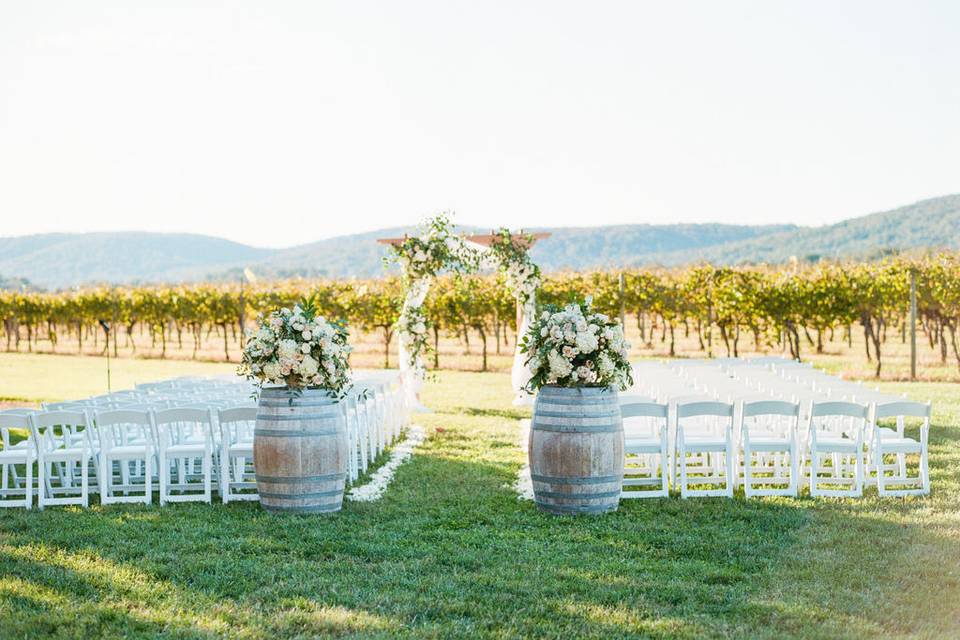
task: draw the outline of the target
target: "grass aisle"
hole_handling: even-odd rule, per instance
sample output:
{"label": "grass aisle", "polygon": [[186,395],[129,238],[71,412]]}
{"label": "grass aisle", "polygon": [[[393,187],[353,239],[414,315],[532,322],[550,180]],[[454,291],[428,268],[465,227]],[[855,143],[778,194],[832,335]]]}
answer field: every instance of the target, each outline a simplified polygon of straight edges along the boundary
{"label": "grass aisle", "polygon": [[176,637],[307,638],[328,635],[366,637],[797,637],[956,636],[960,628],[960,441],[957,428],[958,399],[953,385],[920,385],[910,388],[919,397],[938,395],[939,409],[932,438],[934,496],[927,500],[879,500],[872,489],[863,501],[672,499],[628,502],[617,513],[601,518],[559,518],[542,515],[509,488],[524,460],[517,442],[517,420],[529,413],[510,406],[509,375],[445,373],[425,390],[424,399],[437,413],[416,417],[431,436],[400,469],[382,501],[368,504],[347,502],[343,513],[331,518],[276,517],[248,504],[154,506],[0,512],[0,638]]}

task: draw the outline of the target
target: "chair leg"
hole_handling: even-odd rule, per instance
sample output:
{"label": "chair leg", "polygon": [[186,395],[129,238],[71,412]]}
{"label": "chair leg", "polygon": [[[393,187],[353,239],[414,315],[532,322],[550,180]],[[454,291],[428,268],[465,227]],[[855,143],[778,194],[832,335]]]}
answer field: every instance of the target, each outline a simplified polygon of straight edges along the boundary
{"label": "chair leg", "polygon": [[144,472],[144,482],[145,492],[144,503],[148,505],[152,504],[152,471],[151,469],[152,453],[148,453],[145,457],[143,466]]}
{"label": "chair leg", "polygon": [[160,506],[165,506],[168,494],[168,485],[169,481],[168,477],[169,469],[169,461],[167,460],[165,450],[161,449],[159,453],[158,475],[159,485],[159,502]]}
{"label": "chair leg", "polygon": [[879,440],[874,448],[874,466],[876,467],[877,479],[877,485],[878,493],[881,497],[886,495],[885,477],[883,467],[883,458],[882,447]]}
{"label": "chair leg", "polygon": [[923,493],[926,495],[930,493],[930,484],[928,462],[928,451],[926,447],[924,447],[921,453],[920,473],[921,485]]}
{"label": "chair leg", "polygon": [[733,497],[734,489],[735,480],[734,476],[735,456],[732,445],[728,442],[725,455],[726,471],[726,493],[727,497]]}
{"label": "chair leg", "polygon": [[792,496],[796,497],[798,495],[799,481],[799,474],[797,448],[795,443],[791,443],[791,446],[789,450],[790,460],[790,475],[789,490]]}
{"label": "chair leg", "polygon": [[743,456],[744,466],[744,491],[745,497],[749,498],[753,495],[752,468],[753,456],[749,444],[745,444]]}
{"label": "chair leg", "polygon": [[668,454],[668,450],[665,445],[661,445],[660,465],[661,485],[661,490],[664,497],[669,495],[668,479],[670,462]]}
{"label": "chair leg", "polygon": [[81,478],[81,498],[82,506],[86,509],[89,505],[89,459],[84,455],[83,455],[80,462],[81,466],[80,472]]}
{"label": "chair leg", "polygon": [[45,499],[48,488],[47,469],[47,464],[41,457],[38,461],[38,509],[43,510],[45,506]]}
{"label": "chair leg", "polygon": [[817,488],[818,459],[819,455],[816,449],[812,449],[810,453],[811,466],[810,467],[810,484],[809,488],[811,496],[814,497],[819,495]]}
{"label": "chair leg", "polygon": [[680,468],[680,480],[681,498],[687,498],[688,491],[687,484],[687,471],[685,445],[681,442],[678,453]]}
{"label": "chair leg", "polygon": [[28,458],[25,465],[26,469],[25,471],[26,481],[24,502],[25,500],[25,508],[28,510],[32,508],[33,465],[33,461]]}
{"label": "chair leg", "polygon": [[202,466],[204,481],[204,494],[205,502],[209,504],[212,502],[212,457],[208,451],[202,460]]}
{"label": "chair leg", "polygon": [[224,504],[228,503],[230,499],[229,491],[230,481],[230,471],[229,454],[228,450],[224,448],[221,452],[220,469],[220,487],[221,499]]}

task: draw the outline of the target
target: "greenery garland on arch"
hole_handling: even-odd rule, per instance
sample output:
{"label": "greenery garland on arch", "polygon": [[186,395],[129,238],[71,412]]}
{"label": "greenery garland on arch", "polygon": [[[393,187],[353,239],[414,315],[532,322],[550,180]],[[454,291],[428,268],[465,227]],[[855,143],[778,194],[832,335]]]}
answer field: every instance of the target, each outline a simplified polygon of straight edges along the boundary
{"label": "greenery garland on arch", "polygon": [[534,242],[534,235],[521,233],[514,236],[507,228],[500,228],[494,234],[489,247],[492,255],[495,259],[510,291],[526,313],[529,305],[533,302],[535,312],[535,295],[542,282],[540,268],[531,259],[528,252],[529,248]]}

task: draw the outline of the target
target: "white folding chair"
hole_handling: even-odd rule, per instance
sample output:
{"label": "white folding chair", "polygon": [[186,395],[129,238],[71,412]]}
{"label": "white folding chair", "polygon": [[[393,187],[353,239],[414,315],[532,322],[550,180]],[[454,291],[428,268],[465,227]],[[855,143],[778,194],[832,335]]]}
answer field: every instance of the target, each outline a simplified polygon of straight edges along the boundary
{"label": "white folding chair", "polygon": [[99,460],[100,499],[102,504],[125,503],[139,503],[150,504],[152,500],[152,464],[155,453],[154,438],[155,430],[152,411],[108,410],[95,412],[95,424],[100,445]]}
{"label": "white folding chair", "polygon": [[219,475],[221,499],[225,504],[231,501],[259,501],[259,496],[256,491],[255,470],[253,463],[253,437],[258,407],[244,406],[227,408],[218,410],[217,418],[220,432],[220,471]]}
{"label": "white folding chair", "polygon": [[[17,507],[32,508],[33,474],[33,465],[36,458],[36,447],[33,441],[31,414],[17,411],[1,411],[0,416],[0,438],[4,447],[0,450],[0,473],[2,473],[2,484],[0,484],[0,507]],[[11,430],[19,431],[27,437],[16,443],[13,442]],[[23,477],[17,470],[17,466],[23,466]]]}
{"label": "white folding chair", "polygon": [[90,466],[94,458],[94,447],[87,413],[80,411],[46,411],[36,413],[31,416],[33,434],[38,450],[38,505],[41,510],[46,506],[63,505],[80,505],[86,508],[89,504],[89,478]]}
{"label": "white folding chair", "polygon": [[[898,401],[873,405],[871,418],[872,430],[872,440],[870,447],[873,460],[873,466],[876,471],[878,492],[882,496],[928,495],[930,490],[928,459],[928,443],[931,408],[930,403],[922,403],[906,401]],[[905,418],[921,418],[919,440],[905,436]],[[916,454],[920,457],[918,476],[910,477],[907,473],[906,458],[907,454]],[[879,420],[896,418],[896,430],[880,426]],[[889,465],[884,460],[885,455],[896,455],[896,463]],[[908,486],[913,488],[891,489],[892,486]],[[888,469],[892,474],[887,475]]]}
{"label": "white folding chair", "polygon": [[[733,428],[734,406],[729,403],[710,401],[679,403],[676,408],[677,422],[677,460],[680,470],[680,489],[682,498],[720,496],[732,497],[734,488],[734,451],[732,434]],[[705,456],[708,464],[702,468],[697,468],[698,475],[692,477],[687,458],[691,454]],[[722,488],[706,489],[691,489],[690,485],[722,485]],[[722,462],[715,457],[720,454],[724,455]]]}
{"label": "white folding chair", "polygon": [[[863,494],[864,464],[863,440],[869,413],[867,406],[855,403],[840,401],[812,402],[808,421],[807,436],[809,440],[810,470],[810,496],[845,497],[859,497]],[[822,461],[823,456],[829,456],[831,464],[828,468]],[[849,487],[845,489],[821,488],[821,485]]]}
{"label": "white folding chair", "polygon": [[[625,473],[621,498],[667,497],[669,493],[668,480],[670,465],[668,441],[669,423],[668,419],[669,409],[668,405],[649,402],[628,401],[624,404],[621,397],[621,414],[624,420],[625,442]],[[658,486],[658,489],[637,489],[627,490],[627,487]]]}
{"label": "white folding chair", "polygon": [[[154,418],[158,443],[160,503],[196,501],[211,502],[212,488],[213,416],[210,408],[174,408],[154,412]],[[191,482],[196,476],[194,464],[197,460],[200,464],[200,482]],[[176,481],[171,481],[171,466],[176,475]]]}
{"label": "white folding chair", "polygon": [[[798,424],[800,408],[798,404],[775,400],[762,400],[743,403],[739,412],[739,425],[738,430],[742,442],[743,458],[744,487],[745,497],[782,495],[797,496],[799,486],[799,465]],[[784,470],[789,474],[784,477]]]}

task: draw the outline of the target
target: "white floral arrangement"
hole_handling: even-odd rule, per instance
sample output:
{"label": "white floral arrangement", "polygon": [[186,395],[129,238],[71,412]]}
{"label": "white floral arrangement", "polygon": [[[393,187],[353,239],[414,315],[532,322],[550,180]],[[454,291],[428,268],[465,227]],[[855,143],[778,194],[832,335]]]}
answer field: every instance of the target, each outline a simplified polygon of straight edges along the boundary
{"label": "white floral arrangement", "polygon": [[258,319],[258,330],[249,332],[238,373],[256,381],[260,387],[265,384],[282,384],[291,389],[317,388],[326,389],[332,397],[342,398],[351,386],[351,374],[348,358],[351,349],[347,342],[348,334],[345,322],[331,321],[317,315],[313,298],[303,300],[292,308],[283,308]]}
{"label": "white floral arrangement", "polygon": [[588,296],[585,302],[569,304],[561,309],[551,305],[546,307],[523,338],[521,350],[528,355],[527,364],[533,374],[527,387],[531,393],[546,385],[556,385],[566,387],[615,387],[623,391],[633,385],[631,367],[628,358],[630,344],[625,340],[622,327],[606,315],[591,311],[592,299]]}
{"label": "white floral arrangement", "polygon": [[514,236],[507,228],[501,228],[493,234],[494,238],[490,245],[490,250],[497,260],[501,271],[504,275],[507,287],[521,305],[526,306],[534,297],[541,284],[541,275],[539,267],[530,259],[528,252],[534,241],[532,234],[521,234]]}

